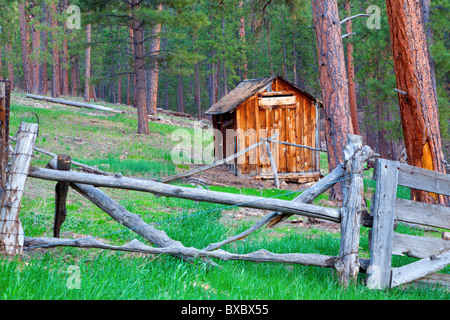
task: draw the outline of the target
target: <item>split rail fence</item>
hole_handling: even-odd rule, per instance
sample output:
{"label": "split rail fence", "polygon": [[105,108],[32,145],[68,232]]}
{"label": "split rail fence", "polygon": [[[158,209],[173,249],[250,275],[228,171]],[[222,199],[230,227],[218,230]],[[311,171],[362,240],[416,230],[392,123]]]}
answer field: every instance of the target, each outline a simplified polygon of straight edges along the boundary
{"label": "split rail fence", "polygon": [[[212,259],[298,264],[336,269],[339,281],[343,286],[355,283],[360,272],[367,273],[367,286],[372,289],[390,288],[419,279],[443,269],[450,263],[450,241],[433,238],[426,238],[395,233],[396,224],[400,222],[450,229],[450,208],[443,206],[424,204],[396,198],[396,188],[400,185],[450,196],[450,180],[448,175],[418,168],[383,159],[376,159],[375,174],[376,188],[370,213],[362,209],[363,193],[363,173],[366,162],[375,155],[368,146],[362,146],[362,137],[349,135],[347,145],[344,151],[345,161],[329,174],[291,201],[278,199],[219,192],[196,188],[183,187],[159,182],[115,175],[106,175],[72,171],[70,156],[60,155],[50,161],[46,168],[31,167],[30,163],[38,128],[37,124],[22,123],[19,128],[11,161],[5,171],[8,178],[2,190],[0,224],[0,252],[11,256],[23,254],[23,250],[61,246],[106,249],[172,255],[188,261],[199,259],[211,266],[218,266]],[[172,197],[273,211],[266,215],[251,228],[224,241],[213,243],[202,249],[186,247],[180,242],[172,239],[163,231],[144,221],[139,215],[131,213],[96,187],[106,187],[149,192],[158,196]],[[340,255],[335,256],[307,253],[273,253],[264,249],[244,254],[233,253],[220,249],[223,245],[239,240],[264,226],[272,227],[281,221],[294,214],[340,223],[341,230]],[[82,195],[120,223],[149,241],[150,246],[135,239],[121,246],[105,244],[94,235],[79,239],[61,239],[58,234],[67,214],[65,201],[69,187]],[[27,177],[56,181],[54,237],[31,237],[24,235],[19,218],[20,203]],[[330,208],[311,204],[316,197],[336,184],[340,183],[344,193],[343,205],[340,209]],[[360,226],[371,227],[370,258],[364,259],[359,256]],[[392,255],[406,255],[421,259],[408,265],[396,268],[392,268]],[[449,275],[441,273],[432,277],[442,283],[449,283]]]}

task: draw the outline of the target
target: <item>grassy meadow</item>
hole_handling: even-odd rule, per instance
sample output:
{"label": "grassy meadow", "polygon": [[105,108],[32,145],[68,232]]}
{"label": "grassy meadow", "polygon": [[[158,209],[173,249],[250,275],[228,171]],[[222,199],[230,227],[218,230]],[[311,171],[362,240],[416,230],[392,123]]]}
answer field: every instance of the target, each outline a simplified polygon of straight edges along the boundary
{"label": "grassy meadow", "polygon": [[[279,300],[446,300],[450,298],[449,292],[442,289],[420,288],[396,288],[391,290],[371,291],[364,286],[365,274],[360,274],[357,286],[344,290],[338,285],[336,273],[332,270],[296,265],[215,260],[221,267],[207,270],[201,263],[191,264],[171,256],[128,253],[94,249],[66,248],[39,248],[13,260],[0,258],[0,299],[7,300],[126,300],[167,299],[171,300],[198,299],[251,300],[256,299]],[[136,135],[137,121],[132,108],[121,106],[112,106],[125,110],[127,114],[113,114],[52,104],[43,104],[25,99],[23,94],[14,93],[12,98],[10,127],[11,135],[15,134],[21,120],[36,121],[32,111],[39,117],[39,134],[35,146],[57,153],[64,153],[79,161],[103,170],[135,177],[154,178],[175,174],[188,167],[172,163],[171,153],[178,142],[171,139],[171,135],[179,126],[150,122],[151,136]],[[248,228],[261,218],[262,212],[240,208],[173,198],[159,197],[141,192],[103,188],[105,192],[131,212],[138,214],[147,222],[151,223],[188,247],[204,248],[211,243],[223,240]],[[338,230],[328,230],[318,227],[303,228],[301,223],[284,223],[273,229],[261,229],[244,239],[222,247],[227,251],[245,253],[263,248],[276,253],[314,253],[338,255],[340,240]],[[94,205],[71,189],[67,200],[68,216],[61,230],[63,238],[74,239],[86,236],[97,236],[106,243],[121,245],[133,239],[145,240],[115,221]],[[52,236],[54,212],[54,183],[30,178],[27,182],[20,215],[26,236]],[[283,199],[291,199],[299,193],[286,190],[209,186],[212,190],[270,197],[277,196]],[[369,229],[361,228],[361,257],[368,257],[369,248],[368,237]],[[365,173],[365,190],[369,199],[375,185],[370,172]],[[43,167],[51,158],[36,152],[31,165]],[[393,257],[393,265],[399,266],[416,260],[407,257]],[[399,225],[400,232],[424,235],[423,231]],[[409,198],[409,189],[399,188],[398,197]],[[326,204],[327,194],[316,198],[316,203]],[[203,142],[205,146],[212,140],[207,134]],[[292,191],[301,186],[292,184]],[[322,157],[322,164],[326,166],[326,158]],[[450,272],[449,266],[441,272]]]}

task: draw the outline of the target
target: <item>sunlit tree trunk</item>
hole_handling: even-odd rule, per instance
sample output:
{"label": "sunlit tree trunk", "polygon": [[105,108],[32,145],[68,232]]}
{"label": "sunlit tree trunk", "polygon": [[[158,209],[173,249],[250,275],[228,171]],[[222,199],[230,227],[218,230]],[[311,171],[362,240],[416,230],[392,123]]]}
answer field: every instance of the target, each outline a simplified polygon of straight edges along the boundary
{"label": "sunlit tree trunk", "polygon": [[[420,1],[412,0],[386,0],[396,78],[398,89],[407,93],[398,95],[401,119],[408,161],[410,165],[440,172],[445,172],[445,167],[440,132],[437,98],[430,66],[426,34],[423,22],[422,10]],[[437,201],[437,196],[422,191],[412,190],[412,198],[417,201],[428,202],[433,202]],[[440,202],[444,201],[442,196]]]}

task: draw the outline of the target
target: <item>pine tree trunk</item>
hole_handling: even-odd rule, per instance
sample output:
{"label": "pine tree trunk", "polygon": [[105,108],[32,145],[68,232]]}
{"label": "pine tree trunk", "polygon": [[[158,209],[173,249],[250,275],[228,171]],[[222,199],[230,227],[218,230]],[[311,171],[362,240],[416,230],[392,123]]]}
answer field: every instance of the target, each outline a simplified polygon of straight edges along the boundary
{"label": "pine tree trunk", "polygon": [[[241,43],[244,49],[243,51],[242,58],[243,64],[242,62],[243,67],[242,78],[247,80],[248,76],[248,66],[246,54],[246,39],[245,24],[245,20],[243,16],[241,16],[239,23],[239,38],[240,36]],[[243,5],[243,1],[239,1],[239,8],[241,8],[242,10]]]}
{"label": "pine tree trunk", "polygon": [[72,60],[71,67],[71,95],[73,96],[77,96],[78,92],[78,86],[79,68],[78,57],[74,56],[72,56],[71,59]]}
{"label": "pine tree trunk", "polygon": [[282,13],[282,39],[283,57],[283,74],[285,79],[287,79],[287,61],[286,54],[285,35],[285,25],[284,20],[285,22],[284,15],[284,6],[282,6],[281,11],[282,9],[281,15]]}
{"label": "pine tree trunk", "polygon": [[[445,167],[440,134],[437,98],[433,84],[426,34],[423,22],[422,10],[420,2],[413,0],[386,0],[396,78],[397,82],[397,89],[404,91],[406,95],[398,94],[401,119],[408,161],[410,165],[440,172],[445,172]],[[412,198],[417,201],[428,202],[435,202],[438,196],[412,189]],[[442,196],[439,200],[442,204],[445,200]]]}
{"label": "pine tree trunk", "polygon": [[182,74],[178,74],[178,112],[184,113],[185,111],[184,106],[183,83],[183,79]]}
{"label": "pine tree trunk", "polygon": [[164,108],[165,110],[169,110],[169,82],[168,77],[166,72],[166,75],[164,83]]}
{"label": "pine tree trunk", "polygon": [[268,47],[268,56],[270,67],[271,76],[273,76],[273,67],[271,51],[271,47],[270,30],[270,21],[267,21],[266,28],[267,39]]}
{"label": "pine tree trunk", "polygon": [[[67,35],[66,31],[64,31],[63,38],[62,50],[61,55],[62,60],[61,67],[61,85],[62,95],[66,95],[65,96],[69,95],[69,65],[68,46],[68,42]],[[60,7],[63,12],[67,10],[68,4],[68,0],[60,0]]]}
{"label": "pine tree trunk", "polygon": [[[133,58],[133,60],[132,68],[133,72],[132,87],[130,86],[131,87],[129,101],[130,99],[129,105],[133,104],[133,106],[135,106],[136,94],[136,75],[135,68],[136,70],[135,61]],[[131,43],[131,53],[134,58],[135,55],[134,36],[133,26],[131,25],[129,29],[129,35]],[[131,93],[132,94],[132,98],[131,97]],[[131,102],[131,98],[132,100],[132,104]]]}
{"label": "pine tree trunk", "polygon": [[10,44],[6,44],[5,47],[8,57],[8,74],[10,82],[10,87],[11,91],[14,90],[15,86],[15,79],[14,68],[13,64],[11,60],[13,54],[12,47]]}
{"label": "pine tree trunk", "polygon": [[134,39],[134,56],[136,80],[136,85],[135,89],[136,93],[136,98],[134,102],[134,107],[137,108],[138,114],[138,134],[150,135],[148,120],[148,115],[146,93],[146,72],[144,62],[144,52],[143,31],[144,25],[142,21],[136,18],[135,14],[139,8],[140,0],[132,0],[131,3],[132,23]]}
{"label": "pine tree trunk", "polygon": [[[357,105],[356,90],[354,78],[355,78],[354,62],[353,55],[353,44],[349,41],[347,41],[347,74],[348,78],[349,98],[351,117],[354,132],[356,135],[360,135],[360,131],[358,118]],[[349,0],[346,0],[345,5],[345,9],[349,18],[351,15],[351,5]],[[352,21],[351,19],[346,22],[346,34],[352,33]]]}
{"label": "pine tree trunk", "polygon": [[131,77],[130,73],[127,73],[127,84],[126,99],[126,103],[127,105],[131,105]]}
{"label": "pine tree trunk", "polygon": [[[43,56],[40,64],[39,65],[39,86],[38,93],[41,95],[46,95],[48,90],[47,71],[47,67],[48,35],[48,31],[44,29],[40,31],[40,49]],[[47,7],[44,2],[42,5],[42,17],[41,24],[46,25],[49,19]]]}
{"label": "pine tree trunk", "polygon": [[195,95],[195,101],[197,106],[198,112],[198,120],[201,120],[202,118],[201,98],[200,76],[199,73],[199,65],[198,61],[195,65],[194,79]]}
{"label": "pine tree trunk", "polygon": [[431,26],[431,21],[430,17],[431,9],[430,5],[431,0],[422,0],[422,5],[424,24],[426,32],[428,42],[429,60],[431,71],[431,76],[436,96],[437,96],[436,88],[435,66],[433,58],[430,51],[430,47],[434,44],[433,37],[433,30]]}
{"label": "pine tree trunk", "polygon": [[298,85],[297,66],[297,62],[296,45],[296,30],[295,21],[293,18],[292,22],[293,34],[292,42],[293,48],[293,81],[295,85]]}
{"label": "pine tree trunk", "polygon": [[33,26],[32,35],[32,52],[34,56],[34,58],[32,61],[32,92],[36,95],[39,91],[40,77],[39,58],[41,47],[40,43],[41,41],[41,35],[40,31],[36,28],[36,25]]}
{"label": "pine tree trunk", "polygon": [[29,58],[29,35],[27,25],[27,19],[25,11],[24,3],[18,2],[19,20],[19,24],[22,50],[21,50],[23,70],[24,74],[24,90],[27,92],[31,92],[32,88],[32,73],[31,62]]}
{"label": "pine tree trunk", "polygon": [[[92,46],[88,45],[85,50],[85,84],[84,97],[84,101],[89,102],[91,96],[90,92],[91,64],[91,47]],[[87,44],[91,44],[91,35],[92,31],[91,28],[93,27],[89,23],[86,27],[86,38]]]}
{"label": "pine tree trunk", "polygon": [[[318,55],[319,75],[322,93],[322,98],[324,110],[325,126],[329,171],[331,171],[344,161],[343,155],[343,151],[346,144],[348,134],[353,132],[349,110],[348,81],[346,72],[344,55],[340,23],[338,12],[337,0],[312,0],[313,18],[318,50]],[[330,199],[342,200],[342,190],[340,184],[336,184],[331,190]]]}
{"label": "pine tree trunk", "polygon": [[61,85],[60,70],[60,54],[57,41],[57,28],[58,24],[57,17],[57,8],[56,3],[51,3],[51,25],[53,30],[52,35],[52,42],[53,40],[52,48],[53,46],[52,53],[53,57],[52,76],[52,97],[59,97],[61,93],[61,88],[60,83]]}
{"label": "pine tree trunk", "polygon": [[63,42],[61,57],[62,57],[61,79],[62,89],[62,94],[67,96],[68,94],[69,96],[69,67],[68,48],[67,39],[64,39]]}
{"label": "pine tree trunk", "polygon": [[[148,113],[155,115],[157,114],[158,88],[159,72],[159,64],[158,60],[161,43],[160,38],[161,28],[161,24],[158,24],[153,27],[152,34],[153,38],[150,44],[150,53],[154,59],[153,64],[149,71],[148,86],[149,86],[148,101]],[[160,3],[157,8],[157,11],[162,11],[162,3]]]}
{"label": "pine tree trunk", "polygon": [[[222,53],[223,73],[223,86],[224,90],[223,95],[225,95],[228,93],[228,89],[227,82],[228,82],[227,77],[226,66],[225,49],[226,45],[225,24],[225,20],[223,14],[222,17],[222,34],[223,40],[222,49]],[[246,70],[244,73],[246,74]]]}

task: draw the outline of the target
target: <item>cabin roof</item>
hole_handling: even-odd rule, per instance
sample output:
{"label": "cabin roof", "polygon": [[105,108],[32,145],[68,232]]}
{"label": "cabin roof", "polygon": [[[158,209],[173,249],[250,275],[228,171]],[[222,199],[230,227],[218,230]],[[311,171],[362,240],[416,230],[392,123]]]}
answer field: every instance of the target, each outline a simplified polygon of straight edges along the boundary
{"label": "cabin roof", "polygon": [[251,97],[260,92],[266,89],[277,78],[279,78],[286,82],[290,85],[296,90],[303,94],[312,101],[321,104],[320,101],[308,93],[289,81],[278,75],[276,76],[272,76],[254,79],[248,79],[243,81],[226,95],[217,102],[210,107],[205,113],[210,115],[217,114],[221,114],[229,112],[233,110],[240,104]]}

